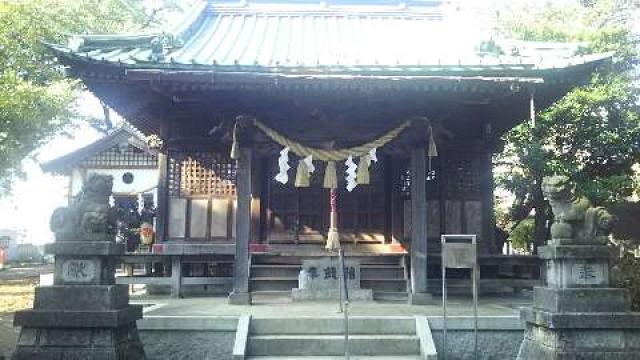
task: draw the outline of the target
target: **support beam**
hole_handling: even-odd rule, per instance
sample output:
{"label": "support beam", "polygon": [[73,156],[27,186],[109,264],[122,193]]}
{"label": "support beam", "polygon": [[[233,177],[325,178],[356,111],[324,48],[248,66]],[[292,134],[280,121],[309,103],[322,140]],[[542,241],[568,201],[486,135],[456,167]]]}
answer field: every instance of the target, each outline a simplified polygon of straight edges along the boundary
{"label": "support beam", "polygon": [[409,298],[410,304],[422,305],[431,303],[432,299],[430,294],[427,291],[427,211],[426,200],[426,147],[418,146],[411,151],[411,214],[412,218],[411,249],[411,292]]}
{"label": "support beam", "polygon": [[396,244],[403,243],[404,239],[404,199],[402,195],[400,181],[402,173],[405,169],[404,165],[406,160],[389,156],[389,167],[391,168],[392,180],[392,184],[390,204],[391,212],[391,226],[392,240],[391,242]]}
{"label": "support beam", "polygon": [[170,294],[172,298],[181,298],[182,271],[182,267],[181,260],[179,256],[172,256],[171,261],[171,294]]}
{"label": "support beam", "polygon": [[159,152],[157,156],[158,160],[158,173],[157,202],[156,206],[157,210],[156,227],[156,237],[155,242],[162,242],[166,241],[167,235],[168,203],[168,162],[167,155]]}
{"label": "support beam", "polygon": [[239,150],[239,159],[237,160],[236,185],[237,202],[236,221],[236,245],[234,269],[234,277],[233,290],[229,297],[229,304],[247,305],[251,304],[251,296],[249,292],[249,242],[251,238],[251,214],[252,192],[252,148],[241,146]]}

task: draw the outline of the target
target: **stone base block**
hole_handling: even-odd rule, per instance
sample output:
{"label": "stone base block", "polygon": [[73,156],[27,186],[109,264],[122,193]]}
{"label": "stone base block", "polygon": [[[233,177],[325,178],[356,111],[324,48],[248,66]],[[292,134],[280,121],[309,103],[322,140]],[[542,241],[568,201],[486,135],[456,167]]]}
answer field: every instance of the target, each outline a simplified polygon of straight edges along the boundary
{"label": "stone base block", "polygon": [[236,305],[251,305],[252,301],[252,298],[250,293],[241,293],[233,291],[229,296],[229,304]]}
{"label": "stone base block", "polygon": [[35,297],[34,308],[41,310],[91,311],[110,310],[122,309],[128,307],[129,298],[127,285],[93,285],[81,286],[56,285],[52,286],[40,286],[35,289]]}
{"label": "stone base block", "polygon": [[527,323],[523,342],[518,353],[517,360],[564,360],[587,359],[600,359],[625,360],[640,359],[640,329],[554,329]]}
{"label": "stone base block", "polygon": [[117,243],[114,241],[85,241],[80,240],[76,241],[58,241],[45,245],[45,253],[56,255],[81,256],[99,256],[122,255],[125,251],[125,245],[122,243]]}
{"label": "stone base block", "polygon": [[576,312],[572,313],[568,312],[552,312],[540,309],[522,308],[520,316],[523,321],[542,327],[554,329],[640,329],[640,313],[624,312]]}
{"label": "stone base block", "polygon": [[538,248],[538,256],[543,260],[572,259],[590,259],[588,260],[599,259],[608,260],[616,255],[615,250],[608,246],[604,245],[561,245],[551,244]]}
{"label": "stone base block", "polygon": [[429,293],[410,293],[409,296],[409,304],[414,305],[430,305],[434,304],[433,298],[431,294]]}
{"label": "stone base block", "polygon": [[538,287],[534,288],[533,301],[536,307],[551,312],[624,312],[629,311],[631,305],[628,290],[620,288],[559,288]]}
{"label": "stone base block", "polygon": [[124,308],[115,310],[74,311],[56,310],[44,310],[38,309],[17,311],[14,316],[14,326],[26,327],[51,328],[59,327],[76,328],[116,328],[133,323],[137,320],[142,318],[142,306],[136,305],[130,305]]}
{"label": "stone base block", "polygon": [[[304,289],[294,288],[291,292],[292,301],[302,301],[325,300],[340,300],[340,291],[336,289]],[[348,289],[349,301],[373,301],[373,293],[371,289]]]}
{"label": "stone base block", "polygon": [[104,360],[138,360],[145,359],[145,354],[135,323],[111,329],[45,328],[22,327],[15,351],[12,355],[11,360],[46,360],[50,359],[61,360],[81,359]]}

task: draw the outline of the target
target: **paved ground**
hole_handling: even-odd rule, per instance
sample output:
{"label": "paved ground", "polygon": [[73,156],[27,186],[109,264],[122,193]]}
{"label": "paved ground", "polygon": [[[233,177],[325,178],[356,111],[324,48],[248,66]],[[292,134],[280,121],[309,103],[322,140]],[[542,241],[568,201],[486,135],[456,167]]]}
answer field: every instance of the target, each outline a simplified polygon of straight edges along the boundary
{"label": "paved ground", "polygon": [[[256,297],[252,306],[229,305],[226,297],[196,297],[181,299],[173,299],[166,297],[140,295],[132,297],[132,303],[151,304],[155,306],[146,306],[145,315],[168,316],[238,316],[244,314],[250,314],[255,317],[286,317],[333,316],[338,315],[338,302],[292,302],[290,298],[279,296],[266,296]],[[40,265],[35,266],[6,269],[0,271],[0,285],[5,287],[0,296],[0,304],[5,304],[4,309],[0,308],[0,359],[3,355],[8,356],[14,347],[18,332],[12,327],[13,310],[30,307],[33,295],[33,289],[40,274],[52,273],[52,265]],[[425,306],[413,306],[400,302],[356,302],[351,304],[349,313],[355,316],[409,316],[416,315],[439,316],[443,314],[440,297],[434,297],[434,304]],[[518,308],[531,304],[531,292],[525,292],[521,295],[508,297],[481,297],[478,310],[480,316],[518,316]],[[472,315],[472,299],[468,297],[449,297],[448,314],[452,316]]]}
{"label": "paved ground", "polygon": [[[254,305],[248,306],[229,305],[227,299],[223,297],[209,297],[178,299],[172,299],[164,297],[150,297],[143,296],[132,298],[132,303],[155,304],[144,315],[164,315],[205,316],[209,315],[228,316],[237,316],[243,314],[250,314],[255,317],[277,317],[332,316],[338,314],[338,302],[301,302],[292,303],[290,299],[283,297],[262,297],[254,300]],[[356,302],[351,304],[349,313],[355,316],[408,316],[417,315],[438,316],[442,315],[442,307],[440,297],[435,297],[433,305],[421,306],[414,306],[398,302]],[[531,297],[527,294],[514,297],[485,297],[480,299],[478,313],[482,316],[519,316],[518,308],[531,304]],[[449,297],[448,306],[448,314],[452,316],[464,316],[473,314],[471,297]]]}

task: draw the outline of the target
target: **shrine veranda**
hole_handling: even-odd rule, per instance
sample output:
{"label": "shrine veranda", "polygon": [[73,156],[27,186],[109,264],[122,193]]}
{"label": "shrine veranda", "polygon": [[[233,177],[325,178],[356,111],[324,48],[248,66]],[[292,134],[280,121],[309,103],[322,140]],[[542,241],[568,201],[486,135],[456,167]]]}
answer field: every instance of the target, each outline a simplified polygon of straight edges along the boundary
{"label": "shrine veranda", "polygon": [[[517,42],[518,52],[494,53],[479,50],[482,43],[460,42],[455,51],[433,35],[447,30],[449,15],[437,2],[408,2],[404,8],[383,4],[334,4],[324,7],[311,1],[283,9],[275,2],[262,1],[233,4],[205,0],[194,7],[180,26],[169,34],[113,35],[80,35],[70,37],[68,44],[50,45],[53,52],[87,88],[146,135],[155,135],[159,174],[155,242],[148,252],[127,253],[122,259],[130,276],[117,278],[120,284],[144,283],[153,291],[168,291],[175,297],[204,293],[228,296],[232,304],[251,304],[253,296],[268,294],[287,295],[297,286],[303,261],[335,256],[324,249],[331,224],[329,193],[324,178],[328,161],[316,161],[306,187],[297,187],[297,167],[303,157],[290,152],[287,183],[276,182],[283,146],[254,125],[257,121],[293,141],[316,149],[341,150],[368,143],[409,120],[408,127],[376,151],[378,161],[369,164],[369,183],[346,190],[345,160],[335,161],[337,230],[346,257],[360,262],[360,288],[372,290],[373,299],[430,303],[432,294],[440,291],[440,234],[476,234],[481,273],[480,294],[513,292],[539,284],[539,260],[532,256],[502,256],[502,243],[496,239],[492,169],[492,155],[501,149],[500,136],[530,115],[532,105],[541,110],[576,85],[584,82],[592,71],[609,60],[607,53],[573,57],[561,43],[547,48],[535,43]],[[454,274],[453,284],[466,292],[468,273]],[[145,273],[134,272],[131,264],[146,264]]]}

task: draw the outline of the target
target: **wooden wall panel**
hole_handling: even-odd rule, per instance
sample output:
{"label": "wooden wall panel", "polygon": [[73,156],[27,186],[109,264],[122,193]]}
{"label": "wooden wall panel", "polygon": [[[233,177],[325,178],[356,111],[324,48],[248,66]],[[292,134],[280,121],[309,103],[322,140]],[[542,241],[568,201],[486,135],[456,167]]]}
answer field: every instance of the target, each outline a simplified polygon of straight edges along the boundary
{"label": "wooden wall panel", "polygon": [[190,234],[191,238],[205,238],[207,234],[207,225],[208,199],[192,199],[191,201]]}
{"label": "wooden wall panel", "polygon": [[184,238],[186,235],[186,215],[187,199],[179,198],[171,198],[169,201],[169,213],[168,232],[169,238]]}
{"label": "wooden wall panel", "polygon": [[427,201],[427,232],[428,238],[440,238],[440,202],[436,201]]}
{"label": "wooden wall panel", "polygon": [[465,233],[470,234],[476,234],[480,239],[483,235],[482,232],[483,228],[482,201],[466,201],[464,205],[465,223]]}
{"label": "wooden wall panel", "polygon": [[461,201],[453,200],[446,200],[445,203],[445,233],[450,234],[461,234],[463,230],[462,227],[462,205]]}
{"label": "wooden wall panel", "polygon": [[212,198],[211,215],[211,236],[214,238],[221,237],[228,238],[228,226],[229,204],[229,200],[226,198]]}

